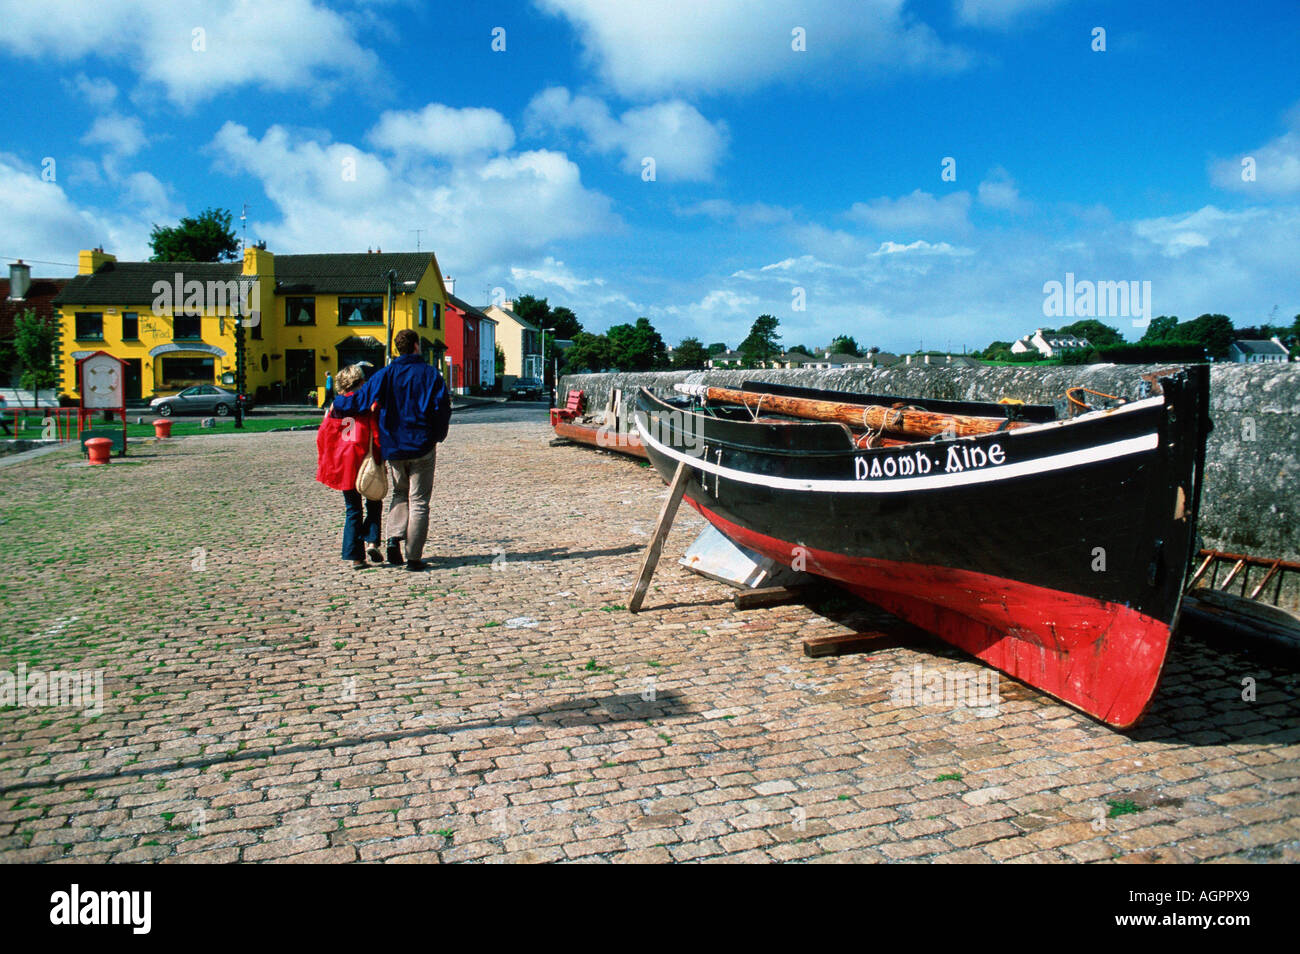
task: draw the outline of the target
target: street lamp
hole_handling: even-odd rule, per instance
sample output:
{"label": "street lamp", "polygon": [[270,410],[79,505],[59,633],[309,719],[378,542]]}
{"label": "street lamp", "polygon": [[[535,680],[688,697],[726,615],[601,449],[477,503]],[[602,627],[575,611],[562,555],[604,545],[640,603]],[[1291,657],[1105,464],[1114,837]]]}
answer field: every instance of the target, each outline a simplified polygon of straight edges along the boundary
{"label": "street lamp", "polygon": [[[545,336],[547,332],[554,332],[556,328],[542,328],[541,345],[541,377],[544,389],[546,388]],[[554,397],[552,391],[548,389],[548,407],[554,407]]]}

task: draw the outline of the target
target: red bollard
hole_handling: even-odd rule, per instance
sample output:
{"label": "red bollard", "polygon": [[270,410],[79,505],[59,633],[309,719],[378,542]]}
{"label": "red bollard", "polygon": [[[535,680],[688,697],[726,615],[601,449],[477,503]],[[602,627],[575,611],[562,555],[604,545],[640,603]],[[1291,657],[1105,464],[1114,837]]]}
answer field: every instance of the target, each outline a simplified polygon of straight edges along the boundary
{"label": "red bollard", "polygon": [[156,438],[160,439],[169,438],[172,424],[172,421],[167,419],[157,419],[153,422]]}
{"label": "red bollard", "polygon": [[112,440],[100,437],[87,440],[85,444],[87,451],[90,465],[104,465],[109,463],[112,445]]}

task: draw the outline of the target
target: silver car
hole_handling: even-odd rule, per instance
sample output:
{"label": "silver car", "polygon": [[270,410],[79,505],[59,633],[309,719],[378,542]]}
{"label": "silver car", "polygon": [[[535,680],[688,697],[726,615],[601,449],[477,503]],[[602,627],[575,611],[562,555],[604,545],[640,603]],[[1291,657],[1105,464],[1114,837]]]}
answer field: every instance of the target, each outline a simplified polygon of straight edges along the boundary
{"label": "silver car", "polygon": [[[235,411],[237,396],[236,392],[215,386],[206,384],[189,387],[173,395],[153,398],[149,406],[162,417],[169,417],[176,413],[192,413],[199,414],[210,413],[223,417],[231,414]],[[247,413],[253,406],[246,399],[244,407]]]}

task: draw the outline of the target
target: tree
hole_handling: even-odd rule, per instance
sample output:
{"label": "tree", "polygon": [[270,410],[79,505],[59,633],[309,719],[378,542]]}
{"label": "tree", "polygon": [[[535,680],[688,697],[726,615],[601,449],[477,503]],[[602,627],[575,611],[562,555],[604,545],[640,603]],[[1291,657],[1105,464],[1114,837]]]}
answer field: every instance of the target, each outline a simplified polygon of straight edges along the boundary
{"label": "tree", "polygon": [[31,308],[16,317],[13,349],[20,371],[20,386],[39,396],[39,391],[55,387],[58,382],[58,373],[54,359],[58,330],[54,324],[41,318]]}
{"label": "tree", "polygon": [[673,354],[673,368],[678,369],[693,370],[703,369],[709,355],[700,341],[693,337],[684,338]]}
{"label": "tree", "polygon": [[832,340],[829,350],[833,353],[839,353],[856,356],[860,356],[861,353],[858,345],[852,336],[838,336]]}
{"label": "tree", "polygon": [[1124,339],[1118,330],[1095,319],[1083,319],[1061,328],[1060,333],[1086,339],[1093,348],[1099,348],[1124,343]]}
{"label": "tree", "polygon": [[1179,337],[1202,344],[1210,357],[1216,360],[1226,358],[1229,347],[1234,339],[1234,329],[1230,318],[1221,314],[1203,314],[1190,322],[1179,324]]}
{"label": "tree", "polygon": [[612,326],[607,333],[613,366],[622,371],[645,371],[666,368],[668,364],[666,345],[647,317],[639,317],[635,325],[623,324]]}
{"label": "tree", "polygon": [[711,356],[727,351],[729,346],[722,342],[716,342],[707,346],[707,353]]}
{"label": "tree", "polygon": [[1171,340],[1175,338],[1179,324],[1177,316],[1167,316],[1161,315],[1150,321],[1140,341],[1144,343],[1152,343]]}
{"label": "tree", "polygon": [[183,217],[176,227],[161,227],[155,224],[151,233],[150,244],[153,250],[152,261],[209,262],[231,261],[238,258],[240,246],[232,227],[232,214],[227,210],[209,208],[196,217]]}
{"label": "tree", "polygon": [[557,338],[564,340],[572,340],[575,335],[583,330],[583,326],[573,311],[566,307],[560,306],[551,310],[549,318],[550,326],[554,328],[554,333]]}
{"label": "tree", "polygon": [[749,335],[740,345],[739,350],[748,366],[756,366],[771,359],[781,352],[778,343],[780,335],[776,332],[780,321],[774,316],[766,314],[759,316],[752,325]]}
{"label": "tree", "polygon": [[801,344],[792,346],[787,350],[791,353],[797,353],[802,354],[808,357],[814,357],[815,355],[813,351],[807,346]]}
{"label": "tree", "polygon": [[499,379],[505,372],[506,356],[501,346],[497,343],[494,347],[495,355],[495,374]]}
{"label": "tree", "polygon": [[565,373],[596,372],[604,371],[612,367],[610,343],[606,336],[580,331],[573,336],[573,344],[564,354]]}

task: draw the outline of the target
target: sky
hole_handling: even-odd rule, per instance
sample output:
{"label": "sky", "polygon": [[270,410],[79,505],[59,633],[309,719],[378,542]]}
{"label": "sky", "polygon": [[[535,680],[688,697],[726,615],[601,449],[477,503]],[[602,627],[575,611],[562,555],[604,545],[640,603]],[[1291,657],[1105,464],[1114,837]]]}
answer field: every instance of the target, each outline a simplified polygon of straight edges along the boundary
{"label": "sky", "polygon": [[[591,332],[646,315],[671,345],[688,336],[737,346],[759,313],[778,316],[783,345],[822,346],[841,333],[888,351],[975,349],[1071,320],[1044,315],[1047,282],[1150,282],[1150,315],[1225,313],[1241,326],[1300,315],[1300,81],[1295,58],[1300,2],[1089,2],[1081,0],[485,0],[451,3],[395,0],[0,0],[0,51],[8,113],[0,143],[0,257],[34,262],[33,275],[73,275],[77,250],[100,245],[123,260],[146,260],[150,230],[213,206],[232,210],[237,229],[277,253],[433,250],[459,296],[477,304],[528,293],[571,308]],[[1095,315],[1136,340],[1145,317],[1130,312]]]}

